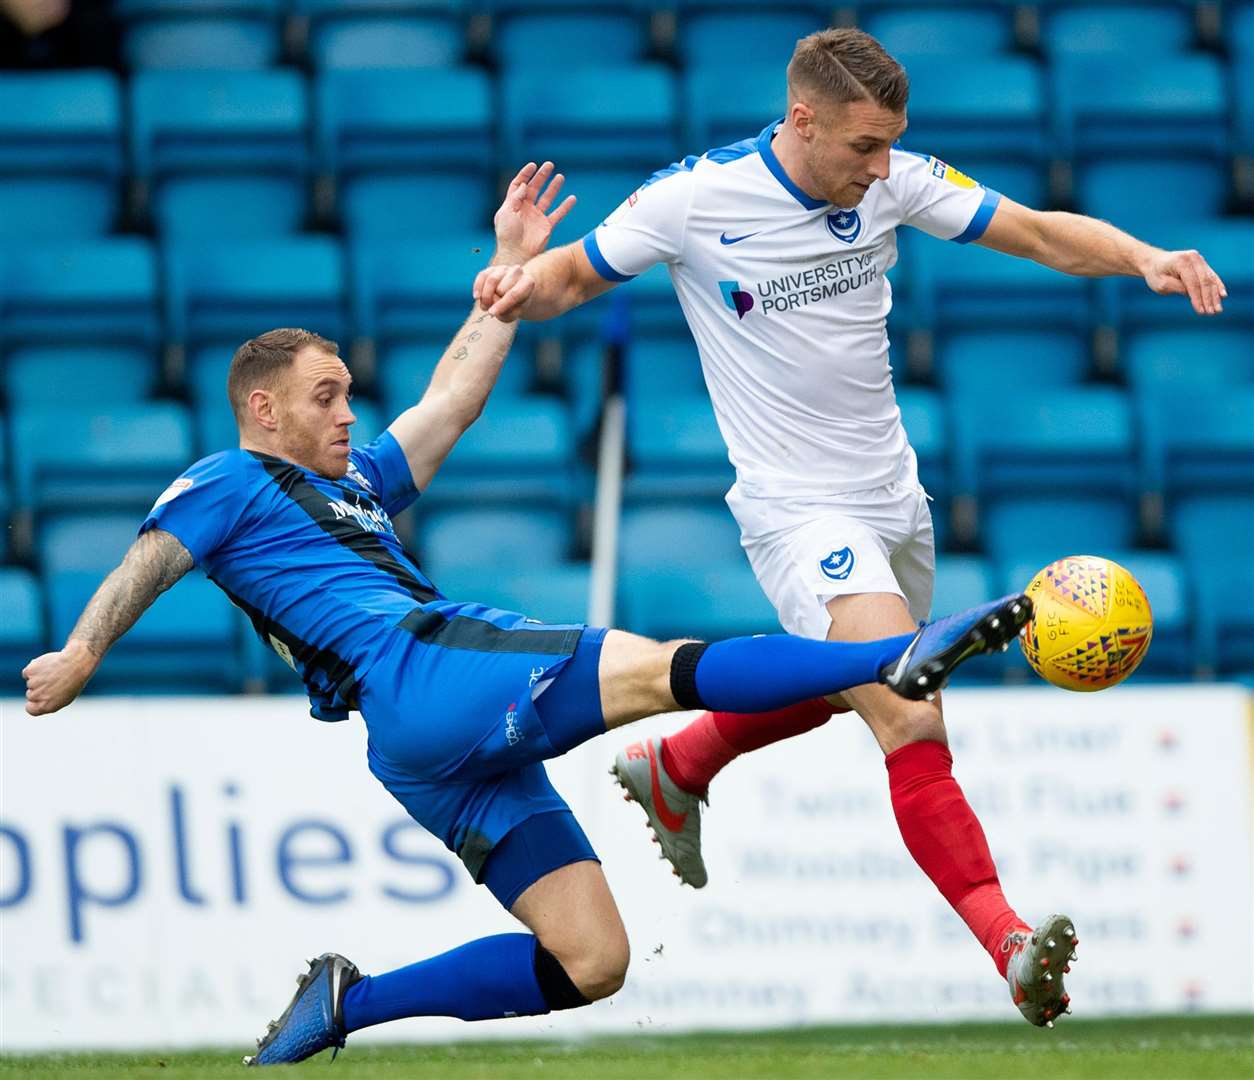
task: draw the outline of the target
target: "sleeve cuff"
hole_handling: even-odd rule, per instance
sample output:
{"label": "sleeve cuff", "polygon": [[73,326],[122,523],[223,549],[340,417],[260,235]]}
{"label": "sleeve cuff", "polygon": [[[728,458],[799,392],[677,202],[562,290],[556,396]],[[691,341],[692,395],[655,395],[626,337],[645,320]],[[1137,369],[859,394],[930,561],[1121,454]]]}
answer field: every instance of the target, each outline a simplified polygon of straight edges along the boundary
{"label": "sleeve cuff", "polygon": [[965,244],[978,240],[984,234],[993,215],[1002,197],[999,193],[991,189],[985,189],[983,198],[974,215],[964,231],[952,239],[954,243]]}
{"label": "sleeve cuff", "polygon": [[583,246],[586,254],[593,267],[600,276],[608,281],[619,282],[631,281],[635,275],[624,275],[615,270],[604,257],[597,242],[594,230],[584,237]]}

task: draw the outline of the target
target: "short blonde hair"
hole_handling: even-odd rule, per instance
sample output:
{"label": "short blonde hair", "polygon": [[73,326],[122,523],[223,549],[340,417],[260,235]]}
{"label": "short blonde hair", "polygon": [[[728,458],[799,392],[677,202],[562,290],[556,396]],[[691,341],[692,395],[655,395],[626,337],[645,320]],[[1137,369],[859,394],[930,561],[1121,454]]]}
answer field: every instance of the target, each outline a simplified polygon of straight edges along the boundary
{"label": "short blonde hair", "polygon": [[307,330],[296,328],[279,328],[267,332],[245,342],[236,350],[229,369],[227,386],[228,396],[238,423],[243,423],[248,411],[247,400],[253,390],[259,388],[272,389],[278,375],[290,367],[296,355],[306,347],[314,347],[333,356],[338,355],[338,344]]}
{"label": "short blonde hair", "polygon": [[817,93],[831,103],[842,104],[866,100],[894,113],[904,112],[908,100],[909,82],[905,70],[873,37],[858,29],[842,28],[818,31],[799,41],[786,71],[790,99],[806,93]]}

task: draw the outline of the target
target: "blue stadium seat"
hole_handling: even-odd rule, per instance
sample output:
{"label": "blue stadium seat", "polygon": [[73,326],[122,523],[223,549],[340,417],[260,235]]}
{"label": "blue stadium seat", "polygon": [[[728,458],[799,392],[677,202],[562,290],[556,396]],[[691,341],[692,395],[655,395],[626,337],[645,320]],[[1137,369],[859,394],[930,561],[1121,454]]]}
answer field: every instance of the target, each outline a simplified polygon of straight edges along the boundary
{"label": "blue stadium seat", "polygon": [[[383,351],[379,357],[377,375],[379,390],[386,413],[394,417],[420,400],[443,353],[445,343],[432,338],[429,343],[394,346]],[[532,367],[525,351],[516,344],[503,368],[493,391],[493,398],[523,395],[531,389]]]}
{"label": "blue stadium seat", "polygon": [[562,198],[571,193],[578,197],[576,204],[555,230],[552,245],[578,240],[594,229],[631,195],[645,183],[655,170],[649,168],[605,169],[578,167],[573,170],[564,170],[566,180],[562,192]]}
{"label": "blue stadium seat", "polygon": [[739,529],[725,507],[638,507],[624,511],[619,542],[620,565],[616,625],[656,638],[691,636],[713,639],[745,633],[779,632],[778,618],[757,583],[739,543]]}
{"label": "blue stadium seat", "polygon": [[528,570],[538,566],[563,563],[572,547],[572,527],[568,517],[559,511],[541,508],[503,507],[492,509],[453,509],[421,515],[418,526],[418,544],[424,567],[437,576],[451,569],[466,568],[475,570],[485,579],[495,577],[501,568],[525,564]]}
{"label": "blue stadium seat", "polygon": [[611,65],[562,71],[525,70],[505,74],[500,90],[504,163],[551,159],[570,171],[579,166],[657,168],[677,157],[677,115],[675,82],[669,70],[657,64]]}
{"label": "blue stadium seat", "polygon": [[1249,557],[1249,537],[1254,536],[1254,496],[1196,496],[1180,500],[1170,508],[1168,519],[1173,544],[1185,561],[1196,588],[1197,643],[1196,648],[1198,664],[1220,674],[1254,673],[1254,562]]}
{"label": "blue stadium seat", "polygon": [[0,337],[9,348],[22,343],[59,343],[122,344],[154,348],[161,334],[157,303],[157,268],[150,244],[139,237],[123,237],[74,244],[44,243],[0,251]]}
{"label": "blue stadium seat", "polygon": [[290,0],[292,11],[307,20],[307,51],[316,69],[413,68],[446,66],[458,63],[465,51],[465,4],[458,0]]}
{"label": "blue stadium seat", "polygon": [[1130,333],[1121,350],[1121,363],[1133,388],[1139,390],[1157,386],[1208,387],[1220,394],[1232,384],[1254,383],[1254,351],[1250,347],[1249,330],[1225,329],[1207,324],[1188,329],[1161,329]]}
{"label": "blue stadium seat", "polygon": [[1142,586],[1150,603],[1154,624],[1151,645],[1137,671],[1138,676],[1191,677],[1196,666],[1194,655],[1195,643],[1190,577],[1183,562],[1174,555],[1156,552],[1107,548],[1101,553],[1127,569]]}
{"label": "blue stadium seat", "polygon": [[938,335],[934,348],[934,366],[937,378],[946,388],[960,395],[970,388],[999,384],[1013,386],[1021,392],[1052,390],[1055,386],[1079,383],[1088,375],[1090,366],[1087,335],[1077,329],[1054,330],[1044,326],[1039,329],[984,329],[965,331],[954,329]]}
{"label": "blue stadium seat", "polygon": [[990,188],[1028,205],[1041,205],[1046,195],[1048,166],[1052,150],[1046,123],[1047,103],[1041,68],[1024,56],[964,57],[961,77],[955,77],[953,58],[940,56],[911,57],[908,68],[911,85],[908,131],[904,138],[907,149],[937,156]]}
{"label": "blue stadium seat", "polygon": [[[987,559],[973,555],[941,555],[937,557],[934,589],[930,618],[942,617],[988,601],[1004,592]],[[1006,672],[1023,661],[1016,655],[988,657],[962,667],[951,681],[958,685],[985,684],[1002,680]]]}
{"label": "blue stadium seat", "polygon": [[470,310],[470,288],[478,271],[487,266],[496,245],[492,233],[473,233],[452,237],[435,237],[420,246],[409,243],[358,242],[352,246],[352,310],[356,332],[361,337],[373,339],[380,348],[403,340],[436,343],[441,351]]}
{"label": "blue stadium seat", "polygon": [[115,219],[123,164],[121,95],[117,77],[103,71],[32,73],[0,72],[0,239],[13,240],[37,237],[75,239],[101,235],[107,232]]}
{"label": "blue stadium seat", "polygon": [[616,4],[613,10],[539,11],[505,15],[495,20],[491,44],[492,56],[506,70],[537,68],[547,70],[564,70],[583,65],[600,65],[608,57],[619,63],[633,63],[645,60],[649,45],[649,27],[646,17]]}
{"label": "blue stadium seat", "polygon": [[18,409],[34,405],[134,403],[144,400],[155,387],[158,371],[153,356],[141,349],[112,346],[83,347],[28,347],[11,352],[4,365],[4,391],[11,408]]}
{"label": "blue stadium seat", "polygon": [[8,556],[11,537],[8,519],[13,502],[10,490],[8,450],[7,413],[0,409],[0,561]]}
{"label": "blue stadium seat", "polygon": [[1141,56],[1082,56],[1061,57],[1054,65],[1052,94],[1059,149],[1074,161],[1076,199],[1083,211],[1136,225],[1178,221],[1185,207],[1190,219],[1203,219],[1221,212],[1227,197],[1228,105],[1223,68],[1215,59],[1200,54],[1145,62]]}
{"label": "blue stadium seat", "polygon": [[709,399],[705,394],[684,394],[641,407],[629,407],[627,414],[627,438],[628,471],[624,486],[624,496],[629,502],[640,503],[646,500],[719,500],[735,480],[722,436],[717,426]]}
{"label": "blue stadium seat", "polygon": [[1050,3],[1042,5],[1040,44],[1046,52],[1056,56],[1068,54],[1124,54],[1146,59],[1177,54],[1191,48],[1195,36],[1192,5],[1178,2],[1153,2],[1120,3]]}
{"label": "blue stadium seat", "polygon": [[263,69],[277,62],[280,50],[281,0],[150,0],[116,0],[114,11],[124,24],[123,52],[129,68],[185,69]]}
{"label": "blue stadium seat", "polygon": [[48,642],[43,605],[37,578],[28,570],[15,567],[0,567],[0,607],[4,612],[4,619],[0,621],[0,694],[24,694],[25,685],[20,673],[27,663],[46,649]]}
{"label": "blue stadium seat", "polygon": [[1143,484],[1146,490],[1170,495],[1209,492],[1254,492],[1254,382],[1220,387],[1164,383],[1140,389],[1137,399],[1143,455]]}
{"label": "blue stadium seat", "polygon": [[944,402],[934,391],[908,386],[897,391],[897,400],[905,430],[918,459],[919,478],[928,492],[937,500],[945,500],[951,492],[948,462],[948,424]]}
{"label": "blue stadium seat", "polygon": [[1225,39],[1232,54],[1239,61],[1238,66],[1248,67],[1248,61],[1254,61],[1254,4],[1248,0],[1224,5],[1224,11],[1228,21]]}
{"label": "blue stadium seat", "polygon": [[942,617],[982,603],[998,595],[998,584],[995,580],[992,567],[986,559],[973,555],[944,555],[937,558],[931,617]]}
{"label": "blue stadium seat", "polygon": [[690,337],[681,338],[669,335],[641,335],[633,337],[624,355],[623,386],[629,408],[634,407],[647,411],[676,396],[704,396],[706,388],[697,347]]}
{"label": "blue stadium seat", "polygon": [[165,402],[131,405],[78,406],[49,405],[24,409],[13,416],[16,496],[34,509],[68,511],[89,508],[128,508],[146,511],[168,483],[194,460],[191,420],[184,406]]}
{"label": "blue stadium seat", "polygon": [[[1244,61],[1238,61],[1232,65],[1234,136],[1233,152],[1245,159],[1247,172],[1254,172],[1254,163],[1247,160],[1254,157],[1254,45],[1251,45]],[[1254,194],[1254,178],[1247,177],[1244,194],[1247,199]],[[1250,5],[1249,9],[1254,12],[1254,5]],[[1254,26],[1254,16],[1249,22]]]}
{"label": "blue stadium seat", "polygon": [[786,82],[781,64],[748,63],[737,66],[735,75],[736,93],[727,94],[728,68],[703,57],[684,73],[682,91],[685,151],[699,155],[710,149],[725,147],[745,139],[755,139],[764,126],[786,112]]}
{"label": "blue stadium seat", "polygon": [[386,240],[408,235],[418,241],[428,237],[479,232],[490,227],[496,205],[493,178],[482,170],[442,170],[437,172],[358,176],[347,180],[340,189],[340,214],[346,232],[352,240]]}
{"label": "blue stadium seat", "polygon": [[454,600],[479,602],[501,610],[517,612],[547,623],[586,623],[589,617],[590,568],[588,564],[576,562],[486,573],[482,567],[458,567],[438,577],[435,583],[444,595]]}
{"label": "blue stadium seat", "polygon": [[[991,499],[982,507],[980,529],[984,548],[998,561],[1012,560],[1034,564],[1036,570],[1066,555],[1098,553],[1131,547],[1135,540],[1137,527],[1137,507],[1131,498],[1086,494],[1080,484],[1075,493],[1032,493]],[[1030,578],[1030,574],[1017,587],[1024,588]]]}
{"label": "blue stadium seat", "polygon": [[743,64],[773,64],[781,78],[798,40],[827,26],[828,10],[821,14],[810,5],[790,5],[785,3],[758,7],[750,12],[717,4],[718,10],[680,11],[676,36],[676,50],[684,67],[721,65],[726,70],[737,71]]}
{"label": "blue stadium seat", "polygon": [[319,167],[340,177],[362,173],[429,172],[441,169],[482,170],[492,159],[494,127],[491,81],[479,70],[468,68],[390,71],[334,71],[323,73],[315,82]]}
{"label": "blue stadium seat", "polygon": [[583,496],[578,472],[571,421],[561,401],[537,395],[498,398],[489,402],[482,417],[464,434],[423,497],[424,508],[438,505],[471,504],[517,505],[537,500],[546,505],[571,506]]}
{"label": "blue stadium seat", "polygon": [[903,61],[908,69],[918,55],[938,54],[961,57],[962,65],[972,56],[991,55],[1007,51],[1015,45],[1014,13],[1009,5],[996,2],[934,5],[914,3],[882,5],[865,4],[859,14],[859,27],[877,39],[891,55]]}
{"label": "blue stadium seat", "polygon": [[[613,307],[616,303],[631,332],[636,334],[657,335],[668,333],[689,339],[690,333],[678,302],[668,268],[658,263],[627,283],[619,286],[602,303],[600,307],[589,307],[587,318],[597,318],[603,322],[607,316],[613,321],[616,317],[613,313]],[[569,314],[563,317],[568,325],[576,322]]]}
{"label": "blue stadium seat", "polygon": [[311,163],[306,130],[308,115],[305,84],[297,72],[276,69],[263,71],[141,71],[133,78],[131,88],[131,151],[134,173],[151,186],[151,211],[163,234],[234,236],[281,235],[299,228],[305,219],[307,174]]}
{"label": "blue stadium seat", "polygon": [[[220,693],[239,689],[238,642],[242,619],[222,593],[198,571],[193,571],[154,603],[141,619],[112,649],[89,685],[89,691],[188,693]],[[53,521],[42,532],[39,555],[45,581],[52,641],[63,641],[101,581],[122,559],[137,533],[140,516],[78,516]]]}
{"label": "blue stadium seat", "polygon": [[1087,280],[1060,274],[1029,260],[1010,258],[993,250],[972,244],[964,245],[921,238],[911,249],[913,278],[912,313],[918,325],[933,328],[939,336],[950,330],[966,333],[978,328],[1022,331],[1024,327],[1043,328],[1051,335],[1063,333],[1086,335],[1094,321],[1092,287]]}
{"label": "blue stadium seat", "polygon": [[[1164,223],[1146,231],[1143,236],[1151,243],[1169,250],[1193,248],[1199,250],[1225,283],[1228,292],[1218,326],[1227,332],[1254,333],[1254,260],[1250,254],[1254,249],[1254,221],[1234,218],[1181,224]],[[1175,327],[1195,330],[1200,328],[1199,318],[1186,298],[1178,296],[1159,297],[1148,290],[1141,279],[1127,277],[1105,279],[1100,285],[1107,321],[1127,333],[1144,331],[1153,328]]]}
{"label": "blue stadium seat", "polygon": [[344,297],[344,272],[339,244],[329,237],[306,236],[224,244],[207,242],[172,244],[166,251],[166,314],[169,339],[188,345],[241,341],[276,327],[303,327],[333,340],[345,341],[348,326]]}
{"label": "blue stadium seat", "polygon": [[1059,387],[1047,396],[1016,402],[1011,416],[1007,411],[1004,387],[992,385],[951,400],[957,480],[962,492],[985,496],[1014,496],[1023,492],[1130,497],[1136,488],[1132,410],[1124,392],[1104,387]]}

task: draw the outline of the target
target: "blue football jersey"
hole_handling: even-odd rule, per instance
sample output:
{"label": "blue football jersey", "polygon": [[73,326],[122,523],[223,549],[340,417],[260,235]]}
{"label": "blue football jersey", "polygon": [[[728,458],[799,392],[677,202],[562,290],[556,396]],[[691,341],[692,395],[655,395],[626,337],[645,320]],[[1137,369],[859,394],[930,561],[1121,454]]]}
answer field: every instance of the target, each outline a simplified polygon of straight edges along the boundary
{"label": "blue football jersey", "polygon": [[291,462],[255,451],[233,449],[204,457],[176,479],[157,501],[139,530],[158,528],[177,537],[209,577],[249,616],[259,636],[301,676],[309,693],[313,715],[326,720],[342,719],[356,703],[358,678],[376,661],[387,633],[419,605],[444,599],[397,539],[391,518],[419,497],[405,455],[394,437],[387,431],[372,443],[351,451],[346,477],[330,480]]}

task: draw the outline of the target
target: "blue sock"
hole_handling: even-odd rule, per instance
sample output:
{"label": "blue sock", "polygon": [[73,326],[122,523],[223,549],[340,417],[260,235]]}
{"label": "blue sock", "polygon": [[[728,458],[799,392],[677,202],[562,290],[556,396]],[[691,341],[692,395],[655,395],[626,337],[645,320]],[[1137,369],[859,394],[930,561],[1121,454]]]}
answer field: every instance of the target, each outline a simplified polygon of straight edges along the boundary
{"label": "blue sock", "polygon": [[516,933],[496,935],[472,941],[448,952],[381,975],[366,976],[349,988],[344,997],[343,1014],[347,1032],[400,1018],[418,1016],[448,1016],[470,1021],[524,1015],[541,1015],[550,1011],[535,974],[535,936]]}
{"label": "blue sock", "polygon": [[780,634],[735,638],[709,644],[699,658],[695,671],[695,687],[702,706],[708,710],[744,713],[765,712],[860,685],[877,682],[881,667],[897,659],[915,635],[907,634],[865,643],[821,641]]}

